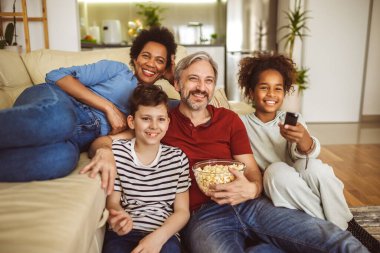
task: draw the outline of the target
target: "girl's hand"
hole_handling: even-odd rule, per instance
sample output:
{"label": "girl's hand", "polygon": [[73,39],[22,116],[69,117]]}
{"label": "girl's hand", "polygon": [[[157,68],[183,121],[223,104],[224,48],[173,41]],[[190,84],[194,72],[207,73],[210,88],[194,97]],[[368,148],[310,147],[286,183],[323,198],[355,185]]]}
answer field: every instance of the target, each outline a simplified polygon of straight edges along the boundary
{"label": "girl's hand", "polygon": [[128,233],[132,230],[133,222],[129,214],[124,211],[125,210],[120,210],[118,211],[113,209],[109,209],[109,214],[108,222],[113,231],[119,235],[119,236],[124,235]]}
{"label": "girl's hand", "polygon": [[127,129],[127,116],[123,113],[115,106],[112,104],[105,112],[105,114],[109,123],[111,127],[111,131],[109,134],[113,135],[121,132]]}
{"label": "girl's hand", "polygon": [[133,249],[134,250],[130,253],[140,253],[144,252],[151,253],[158,253],[160,252],[162,247],[165,242],[163,242],[159,235],[159,233],[156,233],[152,232],[146,236],[141,240],[140,241],[137,247]]}
{"label": "girl's hand", "polygon": [[279,124],[280,130],[280,134],[288,141],[292,143],[297,143],[297,144],[304,138],[305,132],[307,132],[303,126],[303,125],[298,122],[297,122],[296,126],[288,125],[284,125],[281,121]]}
{"label": "girl's hand", "polygon": [[234,169],[229,169],[230,172],[235,176],[235,180],[229,183],[225,184],[221,184],[210,186],[210,190],[207,195],[214,201],[220,205],[225,204],[235,205],[241,203],[245,201],[254,198],[251,196],[258,196],[258,188],[256,183],[249,181],[244,175],[244,174]]}

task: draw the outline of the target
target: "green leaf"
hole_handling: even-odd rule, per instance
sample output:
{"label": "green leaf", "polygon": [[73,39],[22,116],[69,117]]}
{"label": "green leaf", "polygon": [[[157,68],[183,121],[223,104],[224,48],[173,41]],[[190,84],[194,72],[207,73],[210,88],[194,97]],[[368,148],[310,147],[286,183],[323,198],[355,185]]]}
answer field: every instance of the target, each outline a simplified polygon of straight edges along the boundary
{"label": "green leaf", "polygon": [[5,40],[7,43],[7,45],[12,45],[14,30],[14,24],[12,23],[8,23],[5,30],[5,36],[4,34]]}

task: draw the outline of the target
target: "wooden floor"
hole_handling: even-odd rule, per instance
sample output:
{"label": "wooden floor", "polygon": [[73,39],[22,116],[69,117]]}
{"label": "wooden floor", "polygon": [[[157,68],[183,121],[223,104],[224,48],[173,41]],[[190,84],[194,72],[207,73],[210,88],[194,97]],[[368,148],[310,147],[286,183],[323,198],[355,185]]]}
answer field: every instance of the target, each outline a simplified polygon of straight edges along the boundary
{"label": "wooden floor", "polygon": [[319,158],[333,167],[336,176],[342,180],[345,186],[344,193],[347,201],[350,207],[359,206],[376,205],[380,205],[380,144],[346,144],[344,145],[323,145],[320,156]]}

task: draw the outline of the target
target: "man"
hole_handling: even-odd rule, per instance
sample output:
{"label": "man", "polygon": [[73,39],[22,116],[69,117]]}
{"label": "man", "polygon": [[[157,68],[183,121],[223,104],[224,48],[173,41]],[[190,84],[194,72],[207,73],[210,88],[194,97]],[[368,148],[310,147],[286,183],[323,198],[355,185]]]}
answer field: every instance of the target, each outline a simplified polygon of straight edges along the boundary
{"label": "man", "polygon": [[[173,109],[170,114],[171,122],[163,143],[181,148],[188,156],[191,166],[197,161],[217,158],[238,160],[246,164],[246,169],[243,175],[231,170],[236,178],[233,182],[223,185],[217,185],[208,196],[204,195],[194,182],[190,188],[190,205],[192,213],[190,220],[182,234],[182,239],[190,252],[227,252],[288,252],[368,252],[368,250],[347,231],[343,231],[329,222],[312,217],[301,211],[274,207],[266,197],[260,196],[262,189],[262,177],[254,159],[243,123],[235,113],[223,108],[216,108],[208,104],[214,93],[217,74],[217,66],[208,54],[203,52],[199,52],[188,56],[181,60],[176,67],[174,79],[175,88],[180,93],[181,99],[179,106]],[[113,159],[110,155],[110,140],[103,139],[95,142],[92,149],[96,151],[92,166],[101,166],[93,169],[92,173],[102,169],[103,165],[107,165],[107,171],[112,171]],[[128,138],[127,133],[116,137]],[[109,173],[103,171],[102,176]],[[193,172],[190,177],[194,178]]]}

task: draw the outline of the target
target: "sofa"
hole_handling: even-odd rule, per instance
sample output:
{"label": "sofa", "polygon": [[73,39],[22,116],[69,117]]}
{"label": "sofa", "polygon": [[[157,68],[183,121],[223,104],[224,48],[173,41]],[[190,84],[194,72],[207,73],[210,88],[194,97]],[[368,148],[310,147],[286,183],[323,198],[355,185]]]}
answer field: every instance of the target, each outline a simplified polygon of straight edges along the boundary
{"label": "sofa", "polygon": [[[25,183],[8,183],[0,182],[0,253],[14,253],[18,252],[41,253],[74,253],[101,252],[105,226],[108,215],[105,205],[106,196],[100,185],[100,176],[93,179],[78,173],[80,169],[90,161],[86,153],[82,153],[77,168],[69,175],[63,178],[45,181],[37,181]],[[0,109],[10,108],[18,95],[26,88],[44,82],[45,74],[53,69],[91,63],[103,59],[110,59],[129,63],[129,48],[120,48],[78,52],[67,52],[43,49],[20,55],[16,53],[3,50],[0,50]],[[211,103],[216,106],[221,106],[231,109],[238,113],[250,113],[253,109],[248,105],[241,102],[229,103],[223,89],[217,89]],[[179,95],[170,84],[162,79],[156,83],[162,86],[170,97],[178,99]],[[178,47],[176,62],[186,54],[185,47]]]}

